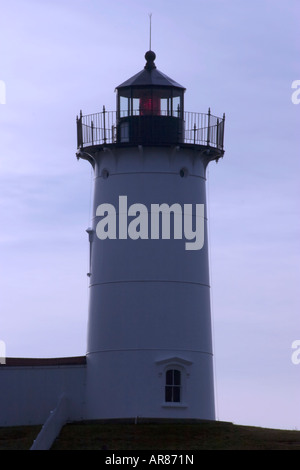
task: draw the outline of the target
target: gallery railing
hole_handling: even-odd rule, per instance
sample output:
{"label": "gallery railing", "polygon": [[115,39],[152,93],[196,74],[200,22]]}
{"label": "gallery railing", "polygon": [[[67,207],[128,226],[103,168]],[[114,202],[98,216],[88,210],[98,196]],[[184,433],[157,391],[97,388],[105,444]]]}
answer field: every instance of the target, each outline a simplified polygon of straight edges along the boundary
{"label": "gallery railing", "polygon": [[138,111],[129,116],[123,116],[118,119],[116,111],[106,111],[104,106],[103,111],[99,113],[84,115],[80,114],[77,118],[77,144],[78,148],[83,148],[98,145],[102,145],[120,143],[142,143],[140,142],[135,142],[135,137],[122,140],[118,131],[118,127],[125,121],[129,122],[134,120],[136,128],[143,123],[143,119],[147,118],[147,123],[151,123],[151,119],[157,123],[159,118],[163,126],[169,118],[173,121],[181,121],[182,125],[177,127],[181,129],[178,138],[178,142],[176,142],[177,138],[172,133],[172,142],[167,142],[171,144],[181,143],[198,145],[211,147],[223,151],[224,139],[225,114],[222,119],[211,114],[209,108],[208,113],[203,113],[185,112],[183,121],[178,118],[161,115],[145,116],[141,115]]}

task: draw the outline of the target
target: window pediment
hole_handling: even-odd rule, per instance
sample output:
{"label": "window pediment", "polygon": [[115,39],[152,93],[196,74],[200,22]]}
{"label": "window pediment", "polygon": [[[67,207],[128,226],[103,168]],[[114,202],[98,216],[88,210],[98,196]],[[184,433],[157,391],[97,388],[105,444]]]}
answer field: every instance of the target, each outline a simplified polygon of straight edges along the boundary
{"label": "window pediment", "polygon": [[159,366],[163,366],[175,364],[183,366],[189,366],[193,364],[193,362],[181,357],[177,356],[173,356],[160,360],[156,361],[156,364]]}

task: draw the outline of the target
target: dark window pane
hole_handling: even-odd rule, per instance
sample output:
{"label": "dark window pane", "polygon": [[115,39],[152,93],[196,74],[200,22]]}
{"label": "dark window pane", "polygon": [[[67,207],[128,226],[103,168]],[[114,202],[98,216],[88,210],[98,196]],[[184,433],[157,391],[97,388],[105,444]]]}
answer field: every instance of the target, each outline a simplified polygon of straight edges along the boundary
{"label": "dark window pane", "polygon": [[173,389],[173,402],[180,402],[180,387],[174,386]]}
{"label": "dark window pane", "polygon": [[173,370],[167,370],[166,375],[166,385],[173,385]]}
{"label": "dark window pane", "polygon": [[166,386],[165,389],[165,402],[171,402],[172,400],[172,387],[170,386]]}
{"label": "dark window pane", "polygon": [[181,385],[181,374],[179,370],[174,370],[174,382],[173,380],[174,385]]}

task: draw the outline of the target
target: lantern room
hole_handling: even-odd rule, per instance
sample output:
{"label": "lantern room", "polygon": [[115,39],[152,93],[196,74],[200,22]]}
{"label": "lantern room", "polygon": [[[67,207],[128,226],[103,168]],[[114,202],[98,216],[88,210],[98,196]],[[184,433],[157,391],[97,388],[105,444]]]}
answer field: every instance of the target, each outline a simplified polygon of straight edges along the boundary
{"label": "lantern room", "polygon": [[154,61],[156,57],[155,53],[151,50],[145,53],[146,63],[144,69],[117,87],[117,139],[118,143],[146,144],[169,144],[182,142],[184,135],[184,96],[185,88],[180,85],[157,69]]}

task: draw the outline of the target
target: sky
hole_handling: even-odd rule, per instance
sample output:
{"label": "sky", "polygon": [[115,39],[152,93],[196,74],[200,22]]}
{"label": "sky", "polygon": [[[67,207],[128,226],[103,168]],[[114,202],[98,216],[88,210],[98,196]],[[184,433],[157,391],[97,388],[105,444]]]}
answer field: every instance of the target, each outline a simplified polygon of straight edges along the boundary
{"label": "sky", "polygon": [[6,346],[6,357],[52,357],[84,355],[86,351],[88,296],[88,239],[86,231],[91,219],[92,170],[86,161],[76,159],[76,115],[100,112],[104,104],[107,110],[115,110],[115,87],[142,69],[145,63],[144,54],[149,48],[149,13],[152,13],[152,44],[158,69],[186,87],[185,110],[195,112],[210,112],[218,116],[226,114],[224,159],[209,164],[207,183],[216,406],[217,419],[247,425],[300,430],[300,365],[292,361],[292,343],[300,338],[300,252],[299,247],[300,157],[300,105],[292,101],[292,83],[300,78],[300,0],[185,0],[105,0],[1,0],[0,23],[0,342]]}

